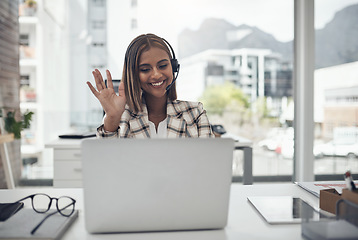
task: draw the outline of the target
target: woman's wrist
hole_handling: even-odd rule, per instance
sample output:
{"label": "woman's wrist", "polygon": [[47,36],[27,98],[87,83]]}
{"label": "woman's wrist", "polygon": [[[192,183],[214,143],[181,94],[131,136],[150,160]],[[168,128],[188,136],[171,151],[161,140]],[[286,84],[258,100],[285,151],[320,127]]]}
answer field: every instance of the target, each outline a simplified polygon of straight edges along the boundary
{"label": "woman's wrist", "polygon": [[106,132],[114,132],[118,130],[120,122],[120,118],[112,118],[106,115],[103,122],[103,130]]}
{"label": "woman's wrist", "polygon": [[117,131],[119,127],[119,124],[115,126],[109,126],[109,127],[104,124],[103,127],[103,131],[106,133],[113,133]]}
{"label": "woman's wrist", "polygon": [[104,126],[103,124],[97,128],[97,134],[96,132],[97,137],[102,138],[109,138],[118,137],[119,135],[119,131],[120,127],[118,125],[118,128],[114,131],[113,132],[104,130]]}

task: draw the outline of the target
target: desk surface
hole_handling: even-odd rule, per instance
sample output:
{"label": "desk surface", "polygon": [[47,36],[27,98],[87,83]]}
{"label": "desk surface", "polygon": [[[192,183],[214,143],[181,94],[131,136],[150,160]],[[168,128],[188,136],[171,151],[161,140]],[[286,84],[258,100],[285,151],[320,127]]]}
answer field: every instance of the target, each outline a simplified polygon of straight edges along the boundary
{"label": "desk surface", "polygon": [[[0,196],[1,202],[12,202],[31,194],[41,192],[46,193],[54,197],[58,197],[64,195],[70,196],[77,199],[76,208],[80,210],[79,217],[64,236],[63,239],[120,239],[127,240],[125,239],[168,240],[172,239],[205,240],[212,240],[262,239],[302,239],[301,234],[301,224],[272,225],[267,224],[259,214],[247,200],[247,196],[292,196],[301,197],[313,206],[318,207],[319,199],[313,195],[307,192],[295,184],[272,184],[250,185],[232,184],[231,191],[230,206],[228,224],[224,230],[200,231],[164,232],[148,233],[114,234],[99,234],[93,235],[86,233],[85,227],[83,205],[83,189],[65,189],[43,188],[29,188],[10,190],[0,190]],[[31,201],[25,201],[25,207],[30,208]]]}
{"label": "desk surface", "polygon": [[[66,149],[79,149],[80,147],[81,141],[85,139],[89,139],[90,138],[78,139],[62,139],[58,138],[58,139],[52,141],[45,144],[46,149],[47,148]],[[235,146],[236,148],[241,147],[252,147],[252,142],[249,140],[244,138],[234,137],[232,136],[234,135],[227,135],[223,138],[233,138],[235,141]]]}

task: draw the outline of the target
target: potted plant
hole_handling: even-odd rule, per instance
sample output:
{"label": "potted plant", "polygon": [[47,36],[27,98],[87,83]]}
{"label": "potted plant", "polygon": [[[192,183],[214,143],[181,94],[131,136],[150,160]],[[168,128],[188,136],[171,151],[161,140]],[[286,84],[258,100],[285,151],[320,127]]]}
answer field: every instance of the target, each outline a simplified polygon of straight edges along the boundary
{"label": "potted plant", "polygon": [[25,15],[30,16],[34,16],[35,12],[36,14],[37,6],[37,2],[34,0],[26,0],[25,3]]}
{"label": "potted plant", "polygon": [[4,119],[5,127],[4,125],[5,131],[7,131],[9,133],[13,133],[15,139],[20,139],[21,137],[21,131],[26,128],[28,128],[30,127],[30,123],[32,118],[33,112],[29,111],[23,114],[22,119],[19,121],[18,122],[15,118],[15,111],[8,111],[6,115],[7,116],[2,116],[2,112],[0,115],[0,117],[3,117]]}
{"label": "potted plant", "polygon": [[[4,136],[13,133],[15,140],[7,142],[7,146],[9,156],[11,160],[11,169],[13,177],[15,184],[21,177],[22,172],[21,171],[22,161],[19,153],[21,152],[21,143],[20,139],[22,130],[29,127],[33,113],[33,112],[28,111],[21,116],[21,120],[19,121],[15,118],[16,112],[14,111],[4,111],[4,109],[0,108],[0,135]],[[11,183],[6,184],[5,177],[5,169],[3,165],[0,168],[0,188],[7,188],[13,184],[9,184]],[[0,156],[0,158],[3,162],[3,156]]]}

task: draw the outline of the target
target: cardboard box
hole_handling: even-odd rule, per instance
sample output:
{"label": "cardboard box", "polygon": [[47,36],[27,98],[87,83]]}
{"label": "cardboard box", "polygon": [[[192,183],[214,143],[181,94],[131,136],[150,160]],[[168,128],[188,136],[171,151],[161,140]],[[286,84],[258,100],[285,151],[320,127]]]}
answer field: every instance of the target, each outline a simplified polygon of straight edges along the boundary
{"label": "cardboard box", "polygon": [[302,222],[302,235],[306,239],[326,239],[324,240],[333,239],[358,239],[358,205],[354,204],[358,202],[358,191],[351,191],[347,189],[342,189],[342,193],[341,195],[334,189],[325,189],[320,191],[320,207],[321,209],[331,213],[336,214],[336,205],[337,201],[340,201],[339,208],[339,212],[340,216],[329,216],[325,214],[320,215],[319,221],[311,217],[309,217]]}
{"label": "cardboard box", "polygon": [[323,189],[325,190],[320,190],[320,207],[321,209],[331,213],[336,214],[336,205],[337,201],[341,199],[343,197],[334,189]]}
{"label": "cardboard box", "polygon": [[331,213],[336,214],[336,204],[338,200],[343,199],[350,201],[358,205],[358,190],[353,191],[346,189],[342,189],[342,194],[340,194],[334,189],[323,189],[325,190],[320,190],[320,207],[321,209]]}
{"label": "cardboard box", "polygon": [[347,189],[343,189],[342,192],[342,198],[346,200],[350,201],[358,205],[358,190],[356,190],[352,191]]}
{"label": "cardboard box", "polygon": [[356,190],[352,191],[347,189],[343,189],[342,192],[342,198],[345,202],[342,203],[337,206],[338,210],[337,214],[339,218],[344,219],[353,224],[358,228],[358,190]]}

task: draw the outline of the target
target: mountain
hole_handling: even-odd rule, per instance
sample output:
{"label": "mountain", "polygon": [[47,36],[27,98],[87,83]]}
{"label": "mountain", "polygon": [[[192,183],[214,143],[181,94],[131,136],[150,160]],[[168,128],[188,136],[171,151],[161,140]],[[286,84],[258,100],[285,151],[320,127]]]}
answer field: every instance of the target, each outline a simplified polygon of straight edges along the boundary
{"label": "mountain", "polygon": [[241,38],[235,40],[231,39],[229,46],[230,49],[239,48],[253,48],[270,49],[274,52],[280,53],[284,60],[291,60],[293,51],[293,43],[291,42],[286,43],[276,40],[273,35],[265,32],[256,27],[251,27],[247,25],[242,25],[236,28],[237,34],[239,34],[246,30],[247,34]]}
{"label": "mountain", "polygon": [[179,41],[179,56],[183,58],[200,52],[205,50],[214,48],[217,49],[229,49],[229,44],[226,35],[226,33],[236,28],[235,26],[225,20],[221,19],[217,19],[211,18],[212,19],[207,19],[202,23],[200,27],[197,31],[193,31],[189,29],[185,29],[179,36],[178,43]]}
{"label": "mountain", "polygon": [[358,61],[358,4],[347,7],[336,13],[334,17],[324,28],[320,30],[316,30],[316,68],[326,67],[341,64]]}
{"label": "mountain", "polygon": [[[223,19],[210,18],[205,20],[197,31],[186,29],[180,33],[178,38],[179,48],[179,56],[183,58],[201,52],[208,49],[224,49],[247,48],[262,48],[269,49],[282,55],[284,60],[292,62],[293,58],[293,41],[285,42],[278,41],[270,34],[263,31],[256,27],[245,25],[236,26]],[[316,30],[316,68],[320,68],[356,61],[358,61],[358,23],[358,4],[347,7],[337,12],[332,20],[322,29]]]}
{"label": "mountain", "polygon": [[277,40],[270,34],[263,31],[256,27],[245,25],[236,26],[223,19],[210,18],[205,20],[197,31],[194,31],[187,29],[180,33],[178,41],[179,45],[179,56],[182,58],[201,52],[208,49],[225,49],[248,48],[260,48],[269,49],[282,54],[286,61],[292,59],[292,42],[288,43],[284,43]]}

